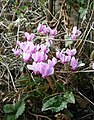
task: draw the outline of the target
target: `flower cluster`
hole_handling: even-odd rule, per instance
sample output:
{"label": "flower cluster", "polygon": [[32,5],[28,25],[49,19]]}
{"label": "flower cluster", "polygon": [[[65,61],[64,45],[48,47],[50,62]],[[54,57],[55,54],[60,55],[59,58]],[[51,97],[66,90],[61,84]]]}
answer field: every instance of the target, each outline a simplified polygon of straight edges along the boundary
{"label": "flower cluster", "polygon": [[66,48],[62,49],[62,51],[58,51],[56,52],[56,56],[60,61],[62,64],[69,63],[69,64],[72,68],[74,71],[77,67],[82,66],[85,64],[80,64],[79,66],[78,59],[76,59],[74,55],[76,54],[76,49],[64,49]]}
{"label": "flower cluster", "polygon": [[[31,61],[32,63],[32,65],[27,65],[27,68],[30,70],[34,70],[32,71],[36,74],[39,74],[40,73],[44,79],[47,76],[52,75],[54,72],[54,66],[57,62],[57,60],[54,56],[51,61],[49,58],[48,60],[48,56],[49,48],[48,46],[50,46],[52,41],[49,38],[48,40],[49,35],[52,39],[53,38],[56,36],[57,32],[57,30],[55,29],[51,29],[48,25],[48,27],[45,25],[43,25],[39,23],[37,30],[37,32],[47,36],[45,41],[47,42],[44,44],[37,44],[33,43],[33,39],[36,37],[34,33],[28,34],[30,33],[25,32],[25,36],[27,40],[28,41],[23,42],[17,41],[17,48],[14,49],[14,47],[12,50],[16,56],[20,56],[18,55],[22,56],[24,62],[28,63],[28,61]],[[50,43],[49,45],[47,44]]]}
{"label": "flower cluster", "polygon": [[33,63],[32,65],[27,65],[27,67],[29,70],[33,70],[35,74],[39,74],[39,72],[42,76],[44,78],[48,76],[53,74],[54,72],[54,66],[57,62],[57,60],[54,56],[52,60],[48,59],[48,63],[44,62],[36,62],[38,63],[34,62]]}
{"label": "flower cluster", "polygon": [[49,34],[51,36],[56,36],[57,35],[57,31],[55,27],[55,29],[51,29],[49,26],[43,25],[39,23],[37,30],[38,33],[41,33],[45,35]]}
{"label": "flower cluster", "polygon": [[[28,61],[32,63],[33,64],[28,64],[27,67],[28,69],[33,71],[36,74],[41,74],[44,79],[46,77],[53,74],[54,72],[54,67],[57,62],[57,59],[59,59],[62,64],[64,64],[68,63],[72,68],[74,70],[79,66],[78,61],[79,60],[75,58],[76,50],[77,49],[66,49],[64,48],[63,50],[59,51],[56,52],[56,59],[54,56],[51,61],[48,56],[49,54],[50,48],[49,48],[51,44],[53,44],[54,37],[57,35],[57,31],[56,29],[52,29],[48,26],[47,25],[43,25],[39,23],[37,30],[37,33],[40,34],[44,35],[46,36],[44,44],[42,43],[37,44],[33,42],[35,37],[36,37],[34,33],[28,34],[30,33],[25,32],[26,41],[24,42],[17,41],[17,46],[14,50],[14,47],[12,50],[16,56],[19,56],[20,55],[23,59],[24,62],[28,63]],[[80,35],[80,31],[75,27],[73,29],[72,36],[74,36],[73,39],[75,38],[75,40],[77,36]]]}
{"label": "flower cluster", "polygon": [[48,26],[44,25],[43,25],[39,23],[38,27],[37,28],[37,32],[43,34],[41,35],[46,35],[45,43],[46,41],[45,45],[46,44],[49,48],[51,44],[52,46],[54,38],[57,34],[57,32],[56,28],[52,29]]}

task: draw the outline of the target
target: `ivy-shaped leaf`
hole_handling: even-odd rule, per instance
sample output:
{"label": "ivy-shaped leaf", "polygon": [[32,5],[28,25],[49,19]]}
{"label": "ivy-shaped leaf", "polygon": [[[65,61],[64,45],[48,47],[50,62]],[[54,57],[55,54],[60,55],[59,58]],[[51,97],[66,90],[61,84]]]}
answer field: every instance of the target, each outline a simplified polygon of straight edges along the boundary
{"label": "ivy-shaped leaf", "polygon": [[67,103],[69,102],[64,101],[63,98],[63,96],[62,98],[59,94],[58,96],[53,97],[49,99],[43,103],[42,111],[45,111],[50,109],[51,110],[54,112],[60,112],[58,111],[65,109],[63,108],[67,108]]}
{"label": "ivy-shaped leaf", "polygon": [[11,104],[7,104],[3,106],[3,109],[4,113],[13,113],[14,111],[14,106]]}
{"label": "ivy-shaped leaf", "polygon": [[19,101],[15,104],[15,108],[16,112],[15,116],[16,120],[20,115],[22,115],[25,109],[25,102],[23,101]]}
{"label": "ivy-shaped leaf", "polygon": [[67,104],[70,103],[75,103],[75,99],[73,93],[71,92],[67,92],[69,91],[65,92],[65,94],[63,96],[59,95],[53,97],[48,99],[46,98],[47,99],[43,101],[43,104],[42,111],[51,110],[54,112],[59,112],[59,111],[64,109],[67,108]]}
{"label": "ivy-shaped leaf", "polygon": [[17,102],[13,104],[8,104],[4,105],[3,110],[5,114],[6,118],[6,120],[15,120],[21,115],[22,115],[25,109],[25,102],[20,100],[20,101]]}

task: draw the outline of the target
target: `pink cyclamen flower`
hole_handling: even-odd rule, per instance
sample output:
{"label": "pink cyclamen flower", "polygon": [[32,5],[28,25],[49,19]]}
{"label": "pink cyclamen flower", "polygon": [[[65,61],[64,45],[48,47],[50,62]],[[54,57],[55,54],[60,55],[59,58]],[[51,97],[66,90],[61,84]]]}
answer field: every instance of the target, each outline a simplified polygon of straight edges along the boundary
{"label": "pink cyclamen flower", "polygon": [[47,60],[47,55],[43,52],[41,52],[37,51],[37,52],[32,54],[32,58],[34,61],[35,62],[45,62],[43,61]]}
{"label": "pink cyclamen flower", "polygon": [[76,40],[76,37],[80,35],[81,33],[81,31],[77,29],[77,26],[74,26],[73,28],[72,35],[71,36],[72,40]]}
{"label": "pink cyclamen flower", "polygon": [[22,51],[26,48],[26,46],[27,42],[23,42],[17,41],[17,44]]}
{"label": "pink cyclamen flower", "polygon": [[34,70],[32,71],[36,74],[39,74],[39,72],[42,76],[44,78],[48,76],[53,74],[54,72],[54,68],[49,66],[48,64],[43,62],[37,63],[33,62],[33,64],[31,65],[27,65],[27,68],[30,70]]}
{"label": "pink cyclamen flower", "polygon": [[27,68],[30,70],[34,70],[32,71],[36,74],[39,74],[39,72],[42,76],[44,78],[48,76],[53,74],[54,72],[54,66],[57,62],[56,58],[54,57],[53,56],[52,61],[50,60],[48,60],[48,63],[42,62],[36,62],[38,63],[34,62],[33,63],[32,65],[27,65]]}
{"label": "pink cyclamen flower", "polygon": [[43,25],[43,29],[42,34],[46,35],[47,34],[50,32],[49,29],[50,28],[45,25]]}
{"label": "pink cyclamen flower", "polygon": [[71,49],[73,50],[67,49],[66,52],[68,55],[69,56],[74,56],[76,53],[76,49]]}
{"label": "pink cyclamen flower", "polygon": [[32,54],[32,53],[36,52],[36,47],[33,43],[32,41],[27,41],[23,42],[19,42],[19,48],[23,51],[21,52],[26,52],[27,53],[28,52]]}
{"label": "pink cyclamen flower", "polygon": [[61,54],[65,54],[65,48],[64,48],[60,51],[62,52],[58,51],[56,53],[56,57],[59,58],[63,55]]}
{"label": "pink cyclamen flower", "polygon": [[78,66],[78,59],[75,59],[75,57],[72,57],[71,60],[70,65],[74,71]]}
{"label": "pink cyclamen flower", "polygon": [[35,35],[34,33],[29,34],[28,32],[25,32],[25,37],[26,37],[28,41],[32,41],[34,39]]}
{"label": "pink cyclamen flower", "polygon": [[[66,53],[65,48],[64,49],[63,48],[61,52],[59,51],[56,52],[56,57],[59,58],[62,64],[69,62],[70,62],[71,58],[71,56],[69,55],[64,54]],[[68,52],[70,52],[69,50]]]}
{"label": "pink cyclamen flower", "polygon": [[16,56],[19,56],[21,54],[21,50],[19,49],[15,49],[13,48],[12,50]]}
{"label": "pink cyclamen flower", "polygon": [[71,56],[68,56],[64,54],[63,53],[60,57],[60,60],[62,64],[64,64],[70,61],[71,60]]}
{"label": "pink cyclamen flower", "polygon": [[41,51],[42,52],[46,53],[45,54],[49,52],[49,50],[46,45],[42,44],[40,45]]}
{"label": "pink cyclamen flower", "polygon": [[48,64],[43,62],[41,62],[39,68],[40,68],[39,73],[40,71],[40,75],[41,73],[43,78],[44,78],[48,76],[53,74],[54,72],[54,68]]}
{"label": "pink cyclamen flower", "polygon": [[33,70],[34,73],[37,74],[39,73],[39,68],[40,64],[39,66],[40,63],[36,63],[34,61],[32,65],[27,65],[27,67],[29,70]]}
{"label": "pink cyclamen flower", "polygon": [[57,31],[55,27],[55,29],[51,29],[50,27],[50,35],[52,36],[56,36],[57,35]]}

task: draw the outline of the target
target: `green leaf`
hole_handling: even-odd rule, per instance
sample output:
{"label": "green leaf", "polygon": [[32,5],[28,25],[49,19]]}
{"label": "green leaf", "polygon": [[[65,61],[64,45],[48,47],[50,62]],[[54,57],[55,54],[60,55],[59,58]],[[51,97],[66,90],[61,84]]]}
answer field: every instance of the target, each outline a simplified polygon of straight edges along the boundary
{"label": "green leaf", "polygon": [[67,108],[67,104],[70,103],[75,103],[75,99],[73,93],[68,91],[67,90],[63,96],[59,95],[53,97],[48,99],[49,98],[44,99],[43,104],[42,111],[51,110],[54,112],[59,112],[59,111],[64,109]]}
{"label": "green leaf", "polygon": [[68,91],[66,91],[63,97],[64,97],[65,100],[69,103],[75,103],[75,99],[73,93]]}
{"label": "green leaf", "polygon": [[3,106],[3,109],[4,113],[13,113],[14,111],[14,106],[11,104],[7,104]]}
{"label": "green leaf", "polygon": [[22,76],[18,78],[16,82],[23,83],[24,83],[30,80],[30,76],[26,75],[24,76]]}
{"label": "green leaf", "polygon": [[68,36],[70,35],[65,35],[65,47],[67,47],[73,43],[72,39]]}
{"label": "green leaf", "polygon": [[17,120],[15,118],[15,114],[7,114],[5,118],[7,119],[5,120]]}
{"label": "green leaf", "polygon": [[19,77],[16,81],[16,86],[20,88],[21,88],[32,85],[31,83],[32,81],[30,77],[31,76],[26,75]]}
{"label": "green leaf", "polygon": [[22,115],[25,109],[25,102],[23,101],[19,101],[15,104],[15,108],[16,112],[15,116],[16,120],[20,115]]}
{"label": "green leaf", "polygon": [[21,115],[22,115],[25,109],[25,102],[20,100],[20,101],[17,102],[13,104],[8,104],[4,105],[3,109],[4,111],[5,114],[6,112],[6,120],[15,120]]}
{"label": "green leaf", "polygon": [[43,103],[42,111],[45,111],[50,109],[51,110],[54,112],[60,112],[58,111],[65,109],[63,108],[67,108],[67,102],[63,100],[63,98],[59,95],[54,97],[53,97],[48,100],[47,101]]}

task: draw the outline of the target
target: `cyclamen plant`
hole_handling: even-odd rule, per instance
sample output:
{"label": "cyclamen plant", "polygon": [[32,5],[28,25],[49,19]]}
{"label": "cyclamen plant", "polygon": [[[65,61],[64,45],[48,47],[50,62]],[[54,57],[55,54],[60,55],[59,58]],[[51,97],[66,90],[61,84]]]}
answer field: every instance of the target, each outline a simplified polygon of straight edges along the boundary
{"label": "cyclamen plant", "polygon": [[[80,66],[78,61],[79,60],[75,58],[77,52],[75,48],[71,49],[67,48],[67,49],[65,48],[60,51],[56,51],[56,56],[52,57],[52,59],[49,59],[49,53],[51,45],[54,44],[53,42],[56,35],[57,35],[57,31],[55,27],[55,29],[51,29],[49,26],[43,25],[39,23],[38,27],[37,28],[37,33],[42,35],[45,36],[45,41],[44,39],[43,43],[41,42],[38,44],[37,45],[35,41],[34,43],[34,38],[35,40],[36,36],[34,33],[28,34],[30,33],[25,32],[25,36],[27,40],[24,42],[17,41],[17,48],[14,49],[14,47],[12,50],[16,56],[20,56],[19,55],[22,57],[23,61],[27,63],[27,67],[28,69],[33,71],[36,74],[41,74],[43,78],[44,78],[53,74],[54,74],[54,69],[55,65],[61,62],[63,65],[67,63],[71,68],[72,70],[76,70]],[[82,33],[78,30],[77,29],[76,25],[73,29],[71,37],[73,41],[77,39],[75,38],[81,34]],[[31,64],[28,63],[32,62],[31,63]]]}

